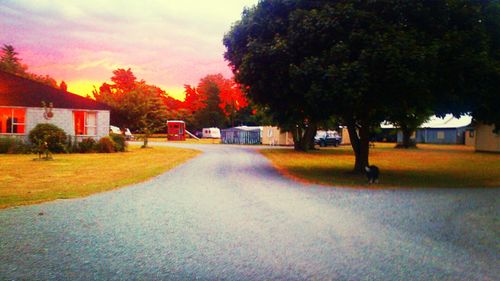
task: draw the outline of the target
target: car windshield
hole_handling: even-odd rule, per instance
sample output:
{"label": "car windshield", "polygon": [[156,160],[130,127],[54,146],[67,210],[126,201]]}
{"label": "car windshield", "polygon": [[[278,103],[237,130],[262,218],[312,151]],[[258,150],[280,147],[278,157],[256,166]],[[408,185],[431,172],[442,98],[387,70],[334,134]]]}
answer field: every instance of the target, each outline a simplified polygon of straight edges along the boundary
{"label": "car windshield", "polygon": [[317,139],[324,138],[326,136],[326,132],[322,131],[318,131],[315,137]]}

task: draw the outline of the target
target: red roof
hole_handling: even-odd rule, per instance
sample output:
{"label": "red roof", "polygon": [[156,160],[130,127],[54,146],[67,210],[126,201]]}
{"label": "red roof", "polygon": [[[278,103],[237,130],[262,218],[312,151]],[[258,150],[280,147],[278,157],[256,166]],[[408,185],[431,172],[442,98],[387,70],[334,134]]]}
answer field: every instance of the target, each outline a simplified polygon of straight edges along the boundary
{"label": "red roof", "polygon": [[68,92],[60,90],[38,82],[11,74],[6,72],[0,71],[0,106],[38,107],[42,107],[42,101],[48,103],[52,102],[54,108],[78,109],[101,110],[109,110],[110,108],[106,105],[84,97]]}

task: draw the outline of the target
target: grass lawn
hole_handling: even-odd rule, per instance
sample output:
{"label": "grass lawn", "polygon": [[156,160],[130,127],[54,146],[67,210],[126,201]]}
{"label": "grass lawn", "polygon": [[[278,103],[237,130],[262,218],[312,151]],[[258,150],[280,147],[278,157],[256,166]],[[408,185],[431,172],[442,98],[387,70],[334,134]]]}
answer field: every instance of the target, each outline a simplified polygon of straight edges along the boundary
{"label": "grass lawn", "polygon": [[[218,139],[201,139],[197,140],[193,138],[188,138],[184,141],[168,141],[165,136],[165,138],[161,137],[155,137],[147,139],[150,142],[163,142],[180,143],[184,143],[203,144],[220,144],[222,140]],[[143,142],[142,138],[136,141]]]}
{"label": "grass lawn", "polygon": [[[401,149],[394,149],[394,144],[377,143],[374,148],[370,148],[370,164],[378,166],[381,170],[380,183],[370,186],[375,188],[416,187],[500,187],[500,155],[491,153],[475,153],[472,147],[447,145],[432,145],[420,144],[418,149],[405,150]],[[271,160],[274,166],[284,174],[300,181],[335,186],[368,187],[366,177],[351,173],[354,163],[354,155],[350,146],[343,146],[335,148],[328,148],[308,153],[296,152],[290,149],[264,149],[259,151],[265,156]]]}
{"label": "grass lawn", "polygon": [[81,197],[100,192],[111,190],[127,185],[140,182],[164,172],[201,153],[195,150],[166,147],[156,147],[149,149],[141,149],[135,146],[130,146],[128,152],[108,154],[56,154],[53,161],[32,161],[37,155],[10,155],[0,154],[0,209],[20,205],[30,204],[59,199]]}

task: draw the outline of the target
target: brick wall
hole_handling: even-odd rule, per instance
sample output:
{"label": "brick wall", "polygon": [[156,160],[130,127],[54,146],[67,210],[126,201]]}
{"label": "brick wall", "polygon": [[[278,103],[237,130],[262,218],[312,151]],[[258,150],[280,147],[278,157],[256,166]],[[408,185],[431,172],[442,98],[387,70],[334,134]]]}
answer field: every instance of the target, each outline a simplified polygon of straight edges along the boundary
{"label": "brick wall", "polygon": [[[59,127],[65,131],[68,135],[73,136],[75,135],[74,121],[73,116],[73,109],[60,109],[56,108],[52,109],[53,116],[50,120],[45,119],[44,114],[44,108],[27,108],[26,113],[26,122],[25,120],[26,128],[26,134],[28,134],[37,124],[42,123],[48,123],[53,124]],[[109,135],[110,115],[109,111],[92,111],[97,113],[97,136],[94,138],[97,139]]]}

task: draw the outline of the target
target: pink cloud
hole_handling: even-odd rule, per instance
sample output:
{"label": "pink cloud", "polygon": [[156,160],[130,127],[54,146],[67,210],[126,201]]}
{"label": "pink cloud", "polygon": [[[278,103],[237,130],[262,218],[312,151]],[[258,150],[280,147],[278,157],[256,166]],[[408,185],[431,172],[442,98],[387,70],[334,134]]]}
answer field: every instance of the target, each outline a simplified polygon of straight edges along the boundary
{"label": "pink cloud", "polygon": [[225,1],[221,0],[205,1],[201,0],[169,1],[148,1],[147,5],[140,2],[105,1],[91,0],[74,3],[62,0],[52,1],[7,0],[0,3],[0,25],[3,31],[0,35],[0,44],[12,44],[19,53],[24,63],[28,64],[31,71],[40,74],[48,74],[59,80],[74,81],[107,81],[112,74],[112,70],[121,67],[131,67],[137,77],[151,83],[163,86],[167,92],[171,89],[181,89],[183,84],[195,84],[207,74],[222,73],[227,77],[232,75],[223,58],[224,48],[222,44],[222,36],[229,30],[232,23],[239,19],[244,7],[256,4],[258,0]]}

